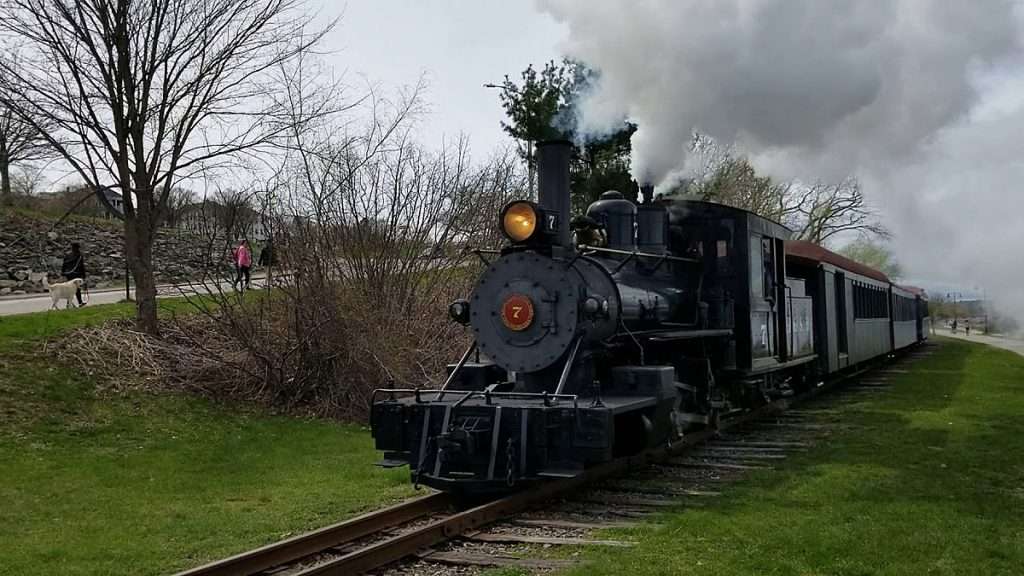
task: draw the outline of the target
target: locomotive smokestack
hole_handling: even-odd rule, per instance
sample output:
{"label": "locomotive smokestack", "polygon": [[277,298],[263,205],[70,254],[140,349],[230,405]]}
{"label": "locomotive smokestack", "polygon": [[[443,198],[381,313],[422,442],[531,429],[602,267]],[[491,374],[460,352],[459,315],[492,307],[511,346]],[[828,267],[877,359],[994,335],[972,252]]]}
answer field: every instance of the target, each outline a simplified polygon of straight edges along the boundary
{"label": "locomotive smokestack", "polygon": [[571,239],[569,226],[571,205],[570,196],[569,163],[573,145],[567,141],[546,141],[537,143],[538,204],[550,213],[557,214],[558,244],[567,249],[571,248]]}
{"label": "locomotive smokestack", "polygon": [[643,203],[646,204],[652,203],[654,198],[654,185],[650,183],[647,183],[640,186],[640,191],[642,195]]}

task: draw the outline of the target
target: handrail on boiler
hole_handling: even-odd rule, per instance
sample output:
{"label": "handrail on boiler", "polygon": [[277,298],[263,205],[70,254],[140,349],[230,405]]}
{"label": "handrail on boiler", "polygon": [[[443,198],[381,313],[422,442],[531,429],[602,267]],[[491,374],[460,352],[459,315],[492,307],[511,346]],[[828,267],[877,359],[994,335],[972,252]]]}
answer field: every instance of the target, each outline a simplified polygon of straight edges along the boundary
{"label": "handrail on boiler", "polygon": [[693,263],[698,264],[702,262],[698,259],[664,254],[659,254],[636,251],[630,251],[580,244],[579,248],[581,252],[599,252],[620,255],[625,255],[634,257],[660,259],[672,261]]}

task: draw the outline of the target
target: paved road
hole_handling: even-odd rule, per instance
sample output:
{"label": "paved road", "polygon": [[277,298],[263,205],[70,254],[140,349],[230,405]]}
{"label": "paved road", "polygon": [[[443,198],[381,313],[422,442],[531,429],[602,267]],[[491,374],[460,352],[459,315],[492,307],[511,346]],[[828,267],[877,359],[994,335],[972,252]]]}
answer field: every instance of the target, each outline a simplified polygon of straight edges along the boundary
{"label": "paved road", "polygon": [[1008,350],[1024,355],[1024,340],[998,336],[988,336],[981,334],[973,333],[968,337],[960,329],[956,334],[952,334],[948,329],[936,331],[937,335],[986,344],[996,347]]}
{"label": "paved road", "polygon": [[[48,294],[42,293],[15,297],[6,296],[0,298],[0,316],[47,311],[53,305]],[[186,283],[178,285],[158,285],[158,298],[176,297],[185,294],[193,294],[209,293],[215,289],[215,285],[203,286],[198,284],[192,285]],[[122,286],[120,289],[112,289],[92,290],[89,294],[87,305],[95,305],[116,303],[122,301],[126,295]],[[253,275],[252,280],[252,288],[262,288],[265,277]],[[221,290],[231,290],[231,284],[224,281],[221,285]],[[134,288],[131,294],[134,299]]]}

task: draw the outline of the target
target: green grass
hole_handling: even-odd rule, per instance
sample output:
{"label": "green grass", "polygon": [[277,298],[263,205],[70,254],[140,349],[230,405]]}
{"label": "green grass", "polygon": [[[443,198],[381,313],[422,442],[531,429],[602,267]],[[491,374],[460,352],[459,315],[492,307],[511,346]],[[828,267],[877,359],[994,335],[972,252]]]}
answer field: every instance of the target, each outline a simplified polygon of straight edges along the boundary
{"label": "green grass", "polygon": [[[0,574],[161,574],[181,569],[330,523],[411,494],[406,470],[379,470],[372,465],[377,457],[366,429],[356,426],[277,416],[221,407],[191,397],[137,393],[113,397],[96,395],[95,382],[75,370],[56,364],[43,341],[73,327],[134,314],[130,303],[45,314],[0,317]],[[183,303],[163,300],[163,311],[179,309]]]}
{"label": "green grass", "polygon": [[911,374],[892,376],[895,388],[856,404],[841,419],[858,427],[838,433],[812,451],[790,458],[778,470],[758,474],[728,490],[721,498],[659,518],[660,524],[612,534],[640,542],[634,549],[588,550],[586,564],[571,574],[830,575],[1018,575],[1024,573],[1024,357],[980,345],[944,340],[935,356],[917,361]]}
{"label": "green grass", "polygon": [[[43,211],[25,207],[19,207],[0,207],[0,215],[4,215],[19,216],[36,220],[45,221],[56,221],[64,215],[65,208],[53,211]],[[66,217],[65,222],[75,222],[82,223],[113,230],[123,230],[123,225],[120,220],[79,214],[71,214]]]}

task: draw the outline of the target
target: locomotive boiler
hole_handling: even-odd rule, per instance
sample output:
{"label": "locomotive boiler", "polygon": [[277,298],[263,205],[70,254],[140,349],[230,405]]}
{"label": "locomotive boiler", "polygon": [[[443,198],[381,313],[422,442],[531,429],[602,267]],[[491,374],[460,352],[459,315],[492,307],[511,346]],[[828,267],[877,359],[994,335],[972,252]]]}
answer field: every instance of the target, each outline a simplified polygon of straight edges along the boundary
{"label": "locomotive boiler", "polygon": [[564,141],[538,144],[538,200],[510,202],[497,217],[509,243],[490,257],[472,293],[449,306],[451,319],[467,326],[473,341],[438,389],[375,390],[370,423],[377,448],[384,451],[384,466],[409,465],[413,482],[464,494],[503,492],[549,478],[573,477],[588,466],[676,440],[696,427],[715,426],[719,418],[812,383],[831,366],[817,353],[834,331],[815,327],[825,298],[813,298],[819,287],[808,279],[786,278],[785,227],[743,210],[699,201],[651,201],[649,188],[639,206],[611,190],[588,207],[586,215],[570,219],[569,163],[572,146]]}

